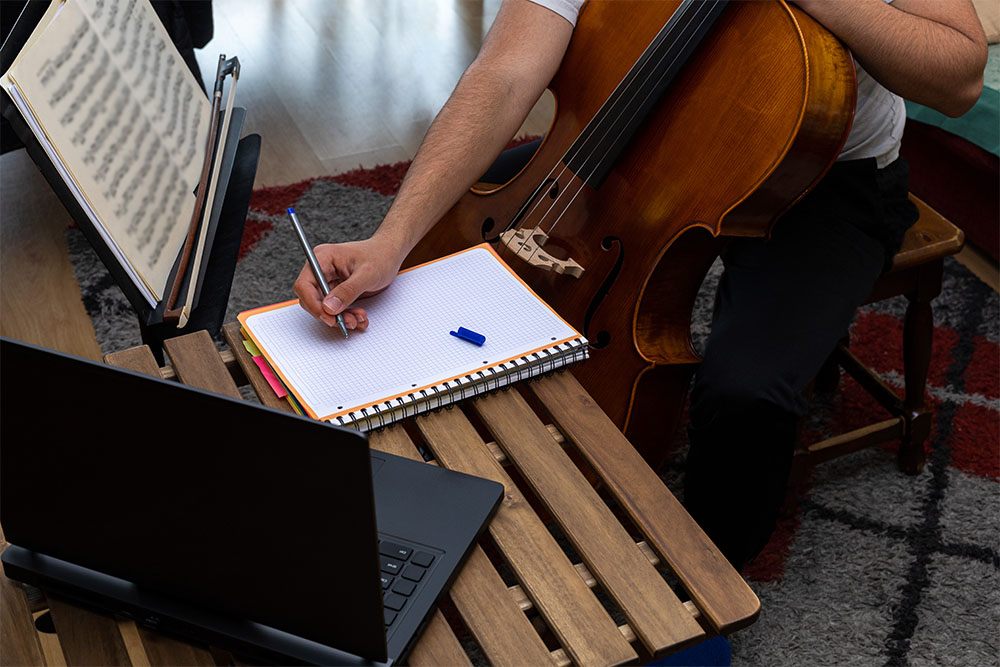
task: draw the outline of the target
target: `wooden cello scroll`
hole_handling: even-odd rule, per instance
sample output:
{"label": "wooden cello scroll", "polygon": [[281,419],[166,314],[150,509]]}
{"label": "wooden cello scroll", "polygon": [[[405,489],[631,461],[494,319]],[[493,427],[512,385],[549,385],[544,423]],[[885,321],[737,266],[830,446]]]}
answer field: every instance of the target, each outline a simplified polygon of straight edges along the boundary
{"label": "wooden cello scroll", "polygon": [[[495,188],[472,188],[407,257],[408,266],[488,240],[525,281],[592,342],[591,359],[573,372],[597,402],[651,462],[659,461],[679,420],[690,377],[700,359],[690,340],[690,317],[698,288],[727,236],[767,236],[774,222],[824,174],[844,144],[856,102],[854,60],[838,40],[805,13],[781,0],[723,3],[710,0],[590,0],[582,11],[567,53],[550,87],[558,102],[553,124],[532,160],[511,182]],[[595,123],[622,90],[642,98],[621,108],[645,112],[640,122],[619,112],[594,132]],[[690,22],[712,24],[688,51],[669,51],[680,36],[692,35]],[[581,270],[560,272],[530,258],[540,253],[561,261],[572,260]],[[505,245],[510,239],[542,239],[529,254]],[[651,94],[659,96],[645,108],[639,108]]]}

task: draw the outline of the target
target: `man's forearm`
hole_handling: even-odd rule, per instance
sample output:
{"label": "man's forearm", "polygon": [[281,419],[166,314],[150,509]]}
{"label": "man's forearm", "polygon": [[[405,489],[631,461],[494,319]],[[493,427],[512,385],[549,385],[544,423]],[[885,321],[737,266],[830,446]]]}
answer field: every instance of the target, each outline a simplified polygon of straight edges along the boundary
{"label": "man's forearm", "polygon": [[974,9],[968,0],[896,0],[892,5],[879,0],[795,0],[801,7],[842,39],[852,51],[860,64],[883,86],[903,97],[939,110],[949,115],[960,115],[975,103],[982,89],[982,73],[985,66],[986,41]]}
{"label": "man's forearm", "polygon": [[527,0],[504,0],[477,58],[465,72],[448,101],[431,126],[385,219],[373,238],[401,260],[434,224],[443,216],[487,169],[511,139],[557,70],[572,34],[572,24],[553,12]]}
{"label": "man's forearm", "polygon": [[410,167],[390,210],[376,234],[403,257],[476,181],[508,143],[535,101],[519,100],[502,76],[471,69],[464,77],[429,129]]}

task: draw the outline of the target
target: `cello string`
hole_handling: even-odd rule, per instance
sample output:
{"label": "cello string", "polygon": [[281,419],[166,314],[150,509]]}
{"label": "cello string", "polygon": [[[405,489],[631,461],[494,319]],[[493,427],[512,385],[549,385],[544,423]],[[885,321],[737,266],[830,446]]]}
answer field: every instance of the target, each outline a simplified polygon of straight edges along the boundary
{"label": "cello string", "polygon": [[[626,100],[623,111],[613,121],[620,121],[627,116],[626,123],[618,130],[618,134],[614,137],[614,141],[605,150],[603,155],[598,156],[592,155],[586,156],[584,163],[577,174],[580,178],[580,185],[565,204],[555,220],[545,233],[549,235],[553,232],[570,207],[586,186],[587,180],[596,173],[600,167],[602,162],[615,147],[617,142],[621,139],[625,132],[629,122],[633,120],[642,108],[644,102],[648,101],[653,93],[657,88],[656,84],[647,91],[645,98],[638,100],[641,103],[635,108],[636,98]],[[701,6],[706,5],[710,8],[700,17],[696,15],[692,17],[692,21],[698,21],[696,28],[681,45],[679,51],[674,50],[675,54],[669,64],[667,69],[660,75],[660,79],[667,75],[670,67],[677,63],[680,55],[706,22],[712,15],[712,11],[717,3],[698,3],[694,6]],[[540,221],[544,221],[549,216],[565,194],[569,193],[569,189],[561,191],[553,201],[549,208],[541,217]],[[655,72],[670,56],[669,49],[658,62],[652,63],[648,63],[655,65]],[[528,260],[529,262],[541,248],[537,245]],[[597,124],[605,122],[609,117],[606,113]],[[568,170],[568,166],[564,166],[563,170],[559,173],[559,178]],[[679,11],[686,9],[692,5],[687,5],[674,12],[675,17]],[[603,138],[609,137],[611,133],[609,130]],[[585,175],[583,173],[590,167],[590,173]],[[594,119],[597,120],[596,114]],[[538,204],[534,207],[537,208]]]}
{"label": "cello string", "polygon": [[[651,68],[654,74],[670,56],[670,47],[664,52],[659,60],[655,61],[651,58],[641,62],[643,56],[652,51],[654,56],[658,47],[664,44],[672,31],[687,27],[690,23],[681,24],[689,10],[697,13],[697,7],[710,4],[693,0],[685,0],[672,15],[665,30],[657,34],[640,59],[619,83],[581,135],[582,141],[576,141],[570,149],[577,148],[571,157],[568,151],[564,159],[569,162],[576,160],[578,154],[584,150],[584,146],[607,122],[620,120],[624,114],[612,119],[610,114],[614,112],[617,101],[611,102],[616,95],[621,99],[625,99],[622,110],[627,112],[630,105],[636,101],[635,97],[625,97],[629,92],[621,89],[624,83],[626,87],[634,82],[638,83],[639,92],[641,92],[643,83],[650,75],[642,70]],[[677,63],[678,54],[669,62],[668,67]],[[700,28],[706,22],[703,17],[696,27]],[[650,93],[647,94],[643,101],[648,100]],[[690,37],[682,47],[690,43]],[[669,41],[672,46],[677,42]],[[695,15],[691,20],[698,20]],[[610,133],[605,132],[604,138]],[[636,112],[632,112],[633,119]],[[614,128],[614,121],[610,126]],[[589,135],[583,138],[583,134]],[[636,65],[640,65],[637,70]]]}
{"label": "cello string", "polygon": [[[614,148],[616,142],[620,140],[625,133],[625,128],[629,124],[626,122],[625,126],[619,130],[614,142],[605,150],[603,155],[595,158],[593,155],[587,156],[587,159],[594,158],[593,165],[590,173],[585,176],[580,176],[580,184],[570,199],[562,209],[558,216],[546,232],[547,236],[551,234],[579,195],[583,192],[589,178],[595,174],[600,167],[602,161]],[[642,104],[639,104],[637,108],[630,109],[627,104],[624,112],[615,120],[620,120],[631,111],[627,121],[633,120],[642,108]],[[701,20],[698,25],[699,29],[710,17],[712,12],[708,12]],[[694,37],[697,30],[683,43],[681,51],[689,44]],[[649,99],[656,87],[654,85],[647,94],[643,102]],[[675,64],[680,56],[678,55],[673,58],[670,65]],[[545,218],[553,207],[552,207],[541,217]],[[665,71],[660,77],[661,79],[667,75]],[[581,167],[580,172],[586,171]],[[630,104],[636,100],[629,100]]]}
{"label": "cello string", "polygon": [[[613,120],[620,122],[624,117],[626,121],[624,125],[620,125],[613,142],[609,144],[602,155],[589,155],[585,157],[585,161],[576,175],[580,178],[581,184],[547,232],[551,233],[569,207],[584,188],[589,178],[595,174],[600,167],[602,162],[622,138],[630,121],[634,120],[645,102],[649,100],[658,86],[654,85],[647,92],[645,97],[640,100],[633,98],[628,100],[618,117]],[[692,17],[698,21],[696,28],[672,58],[668,64],[668,68],[676,64],[687,45],[693,40],[698,31],[711,16],[711,5],[702,17]],[[666,53],[656,64],[658,69],[670,57],[670,53]],[[607,132],[603,138],[608,138],[616,125],[612,124],[612,130]],[[661,81],[668,72],[664,71],[660,76]],[[586,173],[588,166],[591,173]]]}
{"label": "cello string", "polygon": [[[683,51],[711,16],[715,3],[697,3],[697,7],[706,4],[709,8],[702,17],[694,16],[693,20],[698,21],[693,33],[682,44],[678,53],[675,41],[669,42],[670,46],[658,60],[654,60],[656,50],[662,46],[678,26],[682,29],[690,27],[691,23],[680,24],[691,5],[690,1],[675,10],[666,29],[657,34],[643,55],[653,51],[654,55],[643,62],[641,58],[615,89],[581,135],[561,160],[563,168],[553,180],[558,186],[558,180],[570,169],[569,165],[603,126],[610,122],[612,130],[605,130],[604,139],[612,133],[615,123],[628,116],[628,123],[633,120],[658,87],[658,82],[647,90],[645,98],[627,97],[628,90],[621,92],[623,85],[626,89],[637,82],[640,93],[648,75],[643,70],[652,67],[654,72],[674,53],[667,70],[660,75],[660,80],[669,73],[669,68],[677,63]],[[576,175],[581,178],[581,186],[574,192],[566,188],[553,197],[548,209],[538,220],[542,224],[560,204],[565,204],[558,216],[546,232],[546,236],[552,233],[569,208],[583,190],[587,180],[596,172],[629,127],[626,123],[602,155],[586,156]],[[542,205],[541,192],[533,207],[523,215],[517,228],[523,228],[527,219]],[[530,262],[541,249],[541,245],[537,243],[526,261]],[[506,241],[504,251],[509,249],[512,241]],[[555,171],[558,165],[549,172],[548,180]],[[621,109],[617,117],[610,116],[617,110]],[[570,196],[569,202],[564,201],[566,194]],[[638,99],[639,108],[633,108]]]}
{"label": "cello string", "polygon": [[[616,95],[620,98],[626,93],[621,90],[636,81],[641,81],[642,70],[648,66],[659,67],[663,61],[654,62],[650,59],[643,63],[641,58],[668,38],[672,31],[676,30],[691,7],[695,5],[695,0],[684,0],[671,16],[666,27],[656,35],[640,57],[623,79],[618,83],[580,135],[552,168],[542,181],[540,185],[551,180],[556,185],[569,168],[569,164],[583,151],[585,144],[601,130],[601,125],[608,121],[612,112]],[[539,192],[530,210],[524,212],[519,223],[511,229],[523,229],[526,220],[542,205],[543,192]],[[557,196],[553,198],[548,210],[540,218],[539,222],[543,222],[566,192],[562,189]],[[501,254],[510,249],[511,241],[505,241]],[[537,246],[530,258],[538,251]],[[558,174],[552,176],[562,165]],[[567,206],[575,199],[575,194]]]}

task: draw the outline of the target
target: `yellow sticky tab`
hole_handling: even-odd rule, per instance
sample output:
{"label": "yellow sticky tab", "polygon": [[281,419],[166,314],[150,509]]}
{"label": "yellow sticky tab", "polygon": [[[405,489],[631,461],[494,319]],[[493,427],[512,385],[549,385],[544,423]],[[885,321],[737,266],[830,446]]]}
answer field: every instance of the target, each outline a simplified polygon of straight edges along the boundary
{"label": "yellow sticky tab", "polygon": [[262,356],[261,353],[252,340],[244,339],[243,344],[245,348],[252,357],[257,357]]}

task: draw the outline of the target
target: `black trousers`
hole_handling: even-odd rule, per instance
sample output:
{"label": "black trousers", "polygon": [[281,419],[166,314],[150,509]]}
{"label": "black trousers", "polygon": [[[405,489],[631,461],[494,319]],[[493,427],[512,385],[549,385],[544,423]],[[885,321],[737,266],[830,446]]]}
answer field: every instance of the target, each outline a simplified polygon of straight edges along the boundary
{"label": "black trousers", "polygon": [[[870,159],[836,163],[819,184],[776,223],[770,240],[737,238],[727,246],[711,332],[692,388],[689,432],[691,444],[685,482],[685,503],[690,513],[738,569],[760,551],[773,531],[787,485],[797,421],[807,410],[803,392],[849,327],[857,307],[863,302],[901,244],[904,233],[917,219],[917,210],[908,199],[908,166],[900,159],[880,170]],[[506,151],[481,180],[502,183],[514,175],[535,150],[533,144]]]}
{"label": "black trousers", "polygon": [[900,159],[880,170],[873,159],[836,163],[816,188],[776,223],[771,239],[737,239],[727,246],[711,331],[692,391],[689,428],[690,444],[685,481],[685,507],[738,569],[762,550],[773,531],[788,483],[797,421],[806,411],[805,389],[847,331],[857,307],[864,302],[901,243],[904,233],[917,219],[916,207],[908,200],[908,166]]}

